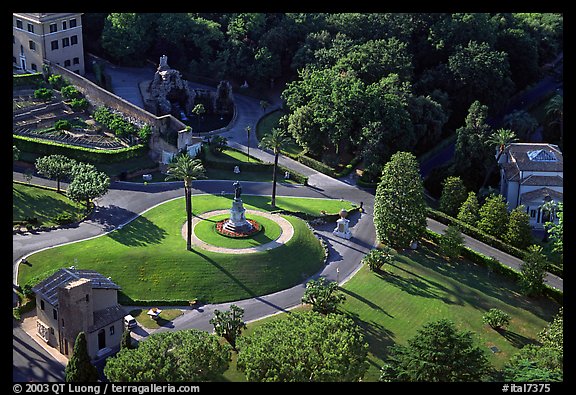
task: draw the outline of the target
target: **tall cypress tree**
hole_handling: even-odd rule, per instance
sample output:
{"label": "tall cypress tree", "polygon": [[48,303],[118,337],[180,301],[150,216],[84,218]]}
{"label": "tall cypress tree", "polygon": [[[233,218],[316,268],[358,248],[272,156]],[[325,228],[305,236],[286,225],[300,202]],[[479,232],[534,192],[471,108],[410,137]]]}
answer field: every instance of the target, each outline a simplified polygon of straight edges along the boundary
{"label": "tall cypress tree", "polygon": [[394,247],[404,248],[410,246],[411,243],[420,239],[426,231],[426,205],[424,197],[423,185],[419,171],[419,166],[415,156],[408,152],[396,152],[384,167],[379,185],[376,191],[374,207],[374,222],[377,235],[379,240]]}
{"label": "tall cypress tree", "polygon": [[89,355],[88,354],[86,337],[84,332],[80,332],[76,338],[72,355],[65,369],[65,378],[66,382],[97,382],[99,377],[96,367],[91,364]]}

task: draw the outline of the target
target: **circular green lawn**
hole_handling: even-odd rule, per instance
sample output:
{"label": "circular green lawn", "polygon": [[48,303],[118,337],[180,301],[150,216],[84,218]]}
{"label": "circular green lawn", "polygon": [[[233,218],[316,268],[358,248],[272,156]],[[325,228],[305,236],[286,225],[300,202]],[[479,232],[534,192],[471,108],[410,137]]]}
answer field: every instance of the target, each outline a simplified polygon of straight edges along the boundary
{"label": "circular green lawn", "polygon": [[198,238],[206,243],[219,247],[238,249],[248,248],[258,246],[276,240],[281,234],[281,228],[277,223],[270,219],[253,214],[247,214],[245,218],[257,221],[261,225],[263,229],[251,237],[243,238],[234,238],[221,235],[217,232],[215,227],[217,222],[230,217],[229,213],[228,214],[217,215],[204,219],[195,226],[193,231]]}
{"label": "circular green lawn", "polygon": [[[182,304],[195,298],[204,303],[217,303],[239,300],[275,292],[297,285],[320,270],[324,264],[325,253],[321,244],[305,222],[293,216],[285,216],[294,228],[294,236],[282,246],[266,251],[243,254],[231,254],[207,251],[194,246],[190,252],[186,248],[186,241],[182,236],[182,227],[186,220],[185,202],[183,197],[166,202],[147,211],[125,226],[102,236],[37,252],[28,257],[29,265],[19,265],[18,282],[22,287],[28,282],[34,283],[58,269],[74,265],[78,269],[91,269],[109,277],[121,287],[119,302],[123,304],[137,304],[147,302],[158,304]],[[214,210],[228,209],[231,205],[231,198],[223,196],[202,195],[193,197],[193,211],[195,215]],[[276,200],[280,208],[289,207],[303,210],[321,204],[318,199],[287,198]],[[243,203],[247,210],[268,211],[269,199],[251,198],[247,196]],[[333,206],[333,211],[337,212],[342,203],[327,200],[323,207]]]}

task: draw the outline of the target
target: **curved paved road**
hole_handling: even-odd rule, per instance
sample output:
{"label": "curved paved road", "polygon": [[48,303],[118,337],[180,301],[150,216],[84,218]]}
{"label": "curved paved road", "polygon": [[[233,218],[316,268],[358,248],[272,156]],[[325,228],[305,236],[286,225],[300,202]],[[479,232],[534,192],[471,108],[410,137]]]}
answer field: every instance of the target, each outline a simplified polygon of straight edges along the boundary
{"label": "curved paved road", "polygon": [[[86,220],[75,226],[34,234],[14,234],[13,239],[13,277],[16,284],[18,264],[22,258],[40,250],[62,244],[99,236],[129,222],[148,209],[168,200],[183,196],[183,186],[182,182],[141,184],[121,182],[114,182],[105,196],[96,201],[97,208]],[[277,196],[294,196],[343,199],[358,203],[362,202],[365,212],[351,216],[351,229],[353,237],[348,241],[331,235],[333,224],[323,226],[316,231],[329,245],[329,255],[326,267],[313,277],[323,276],[330,280],[343,283],[359,269],[362,257],[374,247],[375,233],[372,216],[374,193],[331,178],[308,168],[288,158],[281,156],[280,163],[309,177],[309,186],[278,183]],[[302,284],[270,295],[234,302],[245,310],[244,320],[249,321],[287,310],[300,304],[306,279]],[[244,128],[249,125],[255,130],[256,122],[263,114],[258,100],[236,95],[239,115],[234,126],[223,135],[228,138],[231,146],[246,151],[247,138]],[[31,368],[25,352],[30,346],[20,344],[35,343],[14,331],[14,378],[26,377],[23,371],[28,371],[28,377],[40,381],[60,381],[61,373],[51,365],[48,372]],[[208,323],[215,309],[226,310],[231,303],[202,306],[174,320],[172,329],[196,328],[211,331],[213,327]],[[210,194],[233,193],[232,181],[203,180],[194,182],[194,194],[206,193]],[[272,187],[270,183],[243,182],[243,195],[270,195]],[[121,69],[117,68],[113,81],[130,81],[128,85],[149,78],[149,70],[145,70],[145,76],[135,76],[136,70],[130,69],[123,79]],[[249,153],[263,160],[273,162],[273,157],[270,153],[257,149],[252,145]],[[488,257],[494,253],[484,248],[495,249],[466,237],[466,243],[474,243],[473,249],[480,248]],[[446,226],[429,219],[428,226],[440,234]],[[54,186],[54,182],[34,176],[31,182]],[[122,90],[130,102],[130,96],[140,93],[128,86]],[[23,180],[22,171],[14,170],[13,179]],[[562,279],[547,278],[550,283],[555,282],[562,290]],[[275,102],[269,107],[269,111],[276,109],[280,102]],[[512,257],[502,256],[502,262],[507,263],[507,259]],[[145,332],[135,331],[137,335],[146,336]],[[161,327],[160,331],[169,329]]]}

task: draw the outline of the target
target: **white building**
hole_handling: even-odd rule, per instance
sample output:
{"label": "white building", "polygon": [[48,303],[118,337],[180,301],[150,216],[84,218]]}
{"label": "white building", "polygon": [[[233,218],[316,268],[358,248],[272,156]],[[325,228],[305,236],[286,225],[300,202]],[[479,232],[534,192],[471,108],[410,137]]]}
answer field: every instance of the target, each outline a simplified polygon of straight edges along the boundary
{"label": "white building", "polygon": [[500,192],[508,202],[508,209],[511,210],[522,204],[530,216],[530,223],[534,229],[543,229],[545,223],[550,221],[557,222],[553,214],[543,206],[547,201],[563,202],[563,156],[557,145],[545,143],[512,143],[506,147],[505,152],[500,158],[499,163],[501,169]]}

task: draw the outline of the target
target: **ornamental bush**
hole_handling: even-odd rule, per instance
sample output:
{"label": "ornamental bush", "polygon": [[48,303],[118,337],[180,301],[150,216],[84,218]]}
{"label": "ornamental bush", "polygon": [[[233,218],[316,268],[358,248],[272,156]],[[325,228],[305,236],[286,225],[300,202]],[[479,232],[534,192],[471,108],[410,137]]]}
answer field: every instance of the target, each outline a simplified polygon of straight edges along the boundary
{"label": "ornamental bush", "polygon": [[509,325],[510,320],[510,316],[502,310],[495,308],[493,308],[484,314],[482,319],[484,323],[490,325],[494,329],[498,329],[503,328]]}

